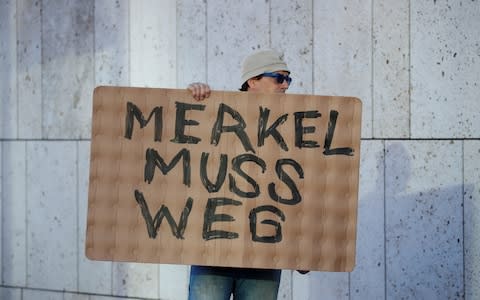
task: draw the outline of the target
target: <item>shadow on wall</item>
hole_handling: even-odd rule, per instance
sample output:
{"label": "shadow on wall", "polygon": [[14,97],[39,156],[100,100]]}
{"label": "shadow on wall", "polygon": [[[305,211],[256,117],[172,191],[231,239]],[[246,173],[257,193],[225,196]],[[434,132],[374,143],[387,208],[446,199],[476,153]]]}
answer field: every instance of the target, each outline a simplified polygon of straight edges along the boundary
{"label": "shadow on wall", "polygon": [[462,298],[464,294],[463,243],[463,191],[467,194],[473,187],[463,185],[461,171],[458,166],[452,166],[453,170],[442,167],[444,158],[439,156],[429,160],[430,150],[435,148],[437,141],[414,142],[410,141],[385,142],[385,152],[379,143],[364,141],[362,145],[361,173],[357,233],[357,245],[356,266],[352,273],[339,273],[311,272],[309,280],[309,290],[310,300],[322,294],[322,299],[347,299],[351,297],[358,299],[437,299]]}
{"label": "shadow on wall", "polygon": [[[405,147],[409,143],[395,142],[390,144],[386,147],[385,198],[385,230],[386,292],[387,298],[397,299],[412,297],[418,299],[432,299],[459,298],[464,295],[463,268],[463,190],[472,187],[464,187],[461,183],[451,186],[443,183],[451,179],[450,169],[443,169],[442,159],[428,152],[420,153]],[[427,149],[436,142],[424,142],[433,144],[420,149]],[[425,159],[431,155],[433,159]]]}

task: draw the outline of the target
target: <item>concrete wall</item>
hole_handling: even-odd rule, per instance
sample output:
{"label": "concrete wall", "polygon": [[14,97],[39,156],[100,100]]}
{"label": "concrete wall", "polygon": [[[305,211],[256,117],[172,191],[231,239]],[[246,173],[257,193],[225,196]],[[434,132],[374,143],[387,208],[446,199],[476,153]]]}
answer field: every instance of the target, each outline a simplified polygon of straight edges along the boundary
{"label": "concrete wall", "polygon": [[1,269],[0,299],[113,299],[117,297],[159,299],[187,299],[188,266],[93,262],[84,257],[84,243],[88,179],[92,90],[100,84],[183,88],[193,81],[207,82],[215,89],[233,90],[239,87],[239,69],[242,58],[253,50],[271,47],[283,52],[295,78],[290,93],[357,96],[363,100],[363,112],[357,265],[352,273],[312,273],[304,276],[284,270],[278,299],[480,299],[480,82],[480,2],[475,0],[446,1],[372,0],[290,0],[206,1],[194,0],[136,1],[66,0],[0,0],[0,83]]}

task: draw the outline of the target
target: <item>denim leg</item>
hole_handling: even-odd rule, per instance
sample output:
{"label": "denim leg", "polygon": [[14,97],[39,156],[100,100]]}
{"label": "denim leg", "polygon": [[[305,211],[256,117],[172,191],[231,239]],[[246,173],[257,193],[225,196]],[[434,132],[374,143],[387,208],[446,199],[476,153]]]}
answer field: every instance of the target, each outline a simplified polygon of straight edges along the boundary
{"label": "denim leg", "polygon": [[189,292],[188,300],[229,300],[232,292],[233,284],[234,279],[226,276],[208,275],[190,275]]}
{"label": "denim leg", "polygon": [[235,291],[234,296],[234,300],[249,300],[253,299],[270,300],[276,300],[278,292],[279,286],[279,280],[271,280],[249,279],[238,279],[236,283]]}

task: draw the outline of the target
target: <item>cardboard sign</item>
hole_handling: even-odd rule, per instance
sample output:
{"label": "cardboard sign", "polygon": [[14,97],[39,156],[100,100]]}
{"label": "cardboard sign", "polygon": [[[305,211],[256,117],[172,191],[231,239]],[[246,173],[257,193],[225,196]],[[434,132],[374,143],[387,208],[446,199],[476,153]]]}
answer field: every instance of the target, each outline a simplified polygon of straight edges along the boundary
{"label": "cardboard sign", "polygon": [[98,260],[220,266],[335,271],[352,271],[355,261],[356,227],[360,148],[361,103],[357,98],[321,96],[213,91],[210,97],[200,102],[195,101],[188,90],[117,87],[97,87],[94,92],[86,252],[88,258]]}

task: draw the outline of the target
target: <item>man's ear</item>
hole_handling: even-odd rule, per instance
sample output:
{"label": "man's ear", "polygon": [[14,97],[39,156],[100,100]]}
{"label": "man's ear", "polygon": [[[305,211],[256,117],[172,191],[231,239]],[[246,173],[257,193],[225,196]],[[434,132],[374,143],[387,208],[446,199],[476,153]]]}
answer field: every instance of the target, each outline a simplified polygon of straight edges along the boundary
{"label": "man's ear", "polygon": [[257,83],[258,80],[251,78],[252,79],[248,79],[247,82],[250,89],[254,88],[253,89],[256,87]]}

